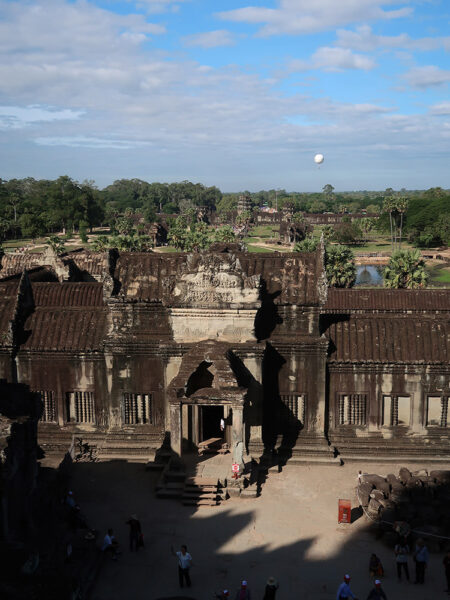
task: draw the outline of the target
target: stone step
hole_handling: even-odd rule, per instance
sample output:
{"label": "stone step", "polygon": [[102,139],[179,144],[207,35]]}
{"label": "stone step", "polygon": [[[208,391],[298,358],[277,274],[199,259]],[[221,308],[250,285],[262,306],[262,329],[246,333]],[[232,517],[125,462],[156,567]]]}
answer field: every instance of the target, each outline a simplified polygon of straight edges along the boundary
{"label": "stone step", "polygon": [[157,490],[156,495],[157,498],[166,499],[180,499],[182,496],[182,489],[183,488],[171,490],[173,489],[161,488],[163,489]]}
{"label": "stone step", "polygon": [[155,487],[157,491],[158,490],[166,489],[169,490],[184,490],[184,486],[182,482],[171,482],[167,483],[157,483]]}
{"label": "stone step", "polygon": [[185,492],[182,495],[182,499],[185,500],[198,500],[196,501],[205,500],[211,500],[220,501],[224,499],[222,495],[211,493],[190,494]]}
{"label": "stone step", "polygon": [[195,477],[187,477],[186,480],[186,484],[188,485],[193,484],[202,485],[200,486],[210,485],[215,486],[219,485],[219,482],[217,478],[213,478],[201,477],[193,476]]}
{"label": "stone step", "polygon": [[207,491],[205,490],[211,491],[215,491],[222,488],[218,488],[220,487],[216,485],[215,486],[211,485],[202,486],[189,484],[185,484],[185,489],[193,492],[198,491]]}
{"label": "stone step", "polygon": [[219,502],[215,501],[203,500],[198,501],[194,500],[186,500],[182,499],[182,504],[186,506],[218,506]]}

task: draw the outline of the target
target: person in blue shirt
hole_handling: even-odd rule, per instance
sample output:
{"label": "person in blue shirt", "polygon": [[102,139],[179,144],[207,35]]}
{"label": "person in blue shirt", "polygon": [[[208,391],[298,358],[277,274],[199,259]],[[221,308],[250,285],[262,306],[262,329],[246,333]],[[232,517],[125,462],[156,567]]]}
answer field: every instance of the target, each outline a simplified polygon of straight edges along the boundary
{"label": "person in blue shirt", "polygon": [[350,575],[346,574],[344,577],[344,580],[339,587],[337,593],[336,600],[345,600],[350,599],[357,600],[356,596],[352,593],[350,586]]}
{"label": "person in blue shirt", "polygon": [[416,584],[424,584],[424,580],[426,567],[429,559],[429,552],[425,544],[423,539],[419,538],[417,541],[414,557],[416,569]]}

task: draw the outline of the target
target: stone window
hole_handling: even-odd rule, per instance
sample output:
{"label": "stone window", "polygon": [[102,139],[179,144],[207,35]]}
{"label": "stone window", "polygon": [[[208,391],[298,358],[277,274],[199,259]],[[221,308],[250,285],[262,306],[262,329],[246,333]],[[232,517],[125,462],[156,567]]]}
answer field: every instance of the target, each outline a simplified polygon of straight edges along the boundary
{"label": "stone window", "polygon": [[280,396],[281,400],[285,405],[291,412],[291,414],[303,424],[305,423],[306,405],[306,399],[304,394],[281,394]]}
{"label": "stone window", "polygon": [[338,405],[339,425],[366,425],[367,419],[367,394],[348,394],[350,395],[340,394],[338,400]]}
{"label": "stone window", "polygon": [[383,395],[383,411],[382,426],[409,426],[411,417],[411,400],[409,396],[391,395]]}
{"label": "stone window", "polygon": [[123,419],[125,424],[130,424],[134,425],[141,424],[153,424],[153,411],[152,394],[146,394],[124,393],[123,396]]}
{"label": "stone window", "polygon": [[53,391],[39,391],[34,392],[39,395],[43,405],[43,411],[40,420],[42,422],[56,422],[56,402],[55,397]]}
{"label": "stone window", "polygon": [[427,415],[426,422],[427,426],[443,427],[447,427],[448,411],[448,402],[449,398],[442,396],[428,396],[427,401]]}
{"label": "stone window", "polygon": [[81,391],[76,391],[67,393],[67,409],[68,421],[79,423],[95,423],[95,405],[93,392]]}

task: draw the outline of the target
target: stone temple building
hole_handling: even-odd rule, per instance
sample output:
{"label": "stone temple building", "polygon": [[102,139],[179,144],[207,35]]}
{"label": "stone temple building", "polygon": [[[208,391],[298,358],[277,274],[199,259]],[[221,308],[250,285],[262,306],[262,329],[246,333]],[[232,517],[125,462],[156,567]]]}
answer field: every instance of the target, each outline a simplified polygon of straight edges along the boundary
{"label": "stone temple building", "polygon": [[58,257],[52,253],[4,255],[0,272],[0,379],[26,384],[41,397],[43,411],[39,426],[40,445],[48,452],[67,449],[74,435],[97,446],[102,457],[151,458],[165,437],[180,456],[195,449],[201,441],[220,435],[221,419],[225,426],[224,436],[231,448],[243,447],[255,459],[273,448],[292,462],[336,462],[353,459],[445,461],[450,457],[449,426],[450,290],[343,290],[327,288],[321,247],[314,253],[248,254],[231,245],[218,245],[205,253],[91,253],[83,250]]}

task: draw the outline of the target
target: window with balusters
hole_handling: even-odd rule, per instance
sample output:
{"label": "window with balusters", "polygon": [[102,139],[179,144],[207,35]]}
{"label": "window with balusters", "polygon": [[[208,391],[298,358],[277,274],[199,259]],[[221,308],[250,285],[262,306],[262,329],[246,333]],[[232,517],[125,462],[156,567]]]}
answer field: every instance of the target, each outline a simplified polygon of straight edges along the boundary
{"label": "window with balusters", "polygon": [[401,426],[409,426],[411,421],[411,399],[409,396],[395,395],[383,395],[382,420],[382,425],[390,427]]}
{"label": "window with balusters", "polygon": [[447,427],[448,423],[448,409],[449,397],[446,396],[431,395],[427,397],[427,406],[426,425],[429,427]]}
{"label": "window with balusters", "polygon": [[306,409],[306,400],[304,394],[280,394],[280,398],[284,405],[288,408],[292,415],[294,417],[300,421],[304,425],[305,421]]}
{"label": "window with balusters", "polygon": [[94,393],[86,391],[77,391],[73,392],[70,392],[66,394],[68,420],[72,422],[81,423],[95,423],[95,408]]}
{"label": "window with balusters", "polygon": [[338,419],[339,425],[366,425],[367,421],[367,394],[340,394],[338,397]]}
{"label": "window with balusters", "polygon": [[124,393],[122,402],[123,406],[123,420],[125,424],[136,425],[149,424],[153,424],[153,417],[152,394]]}
{"label": "window with balusters", "polygon": [[39,390],[34,393],[38,394],[42,402],[42,414],[40,420],[42,422],[55,422],[57,417],[56,412],[56,400],[55,395],[53,391],[43,390]]}

